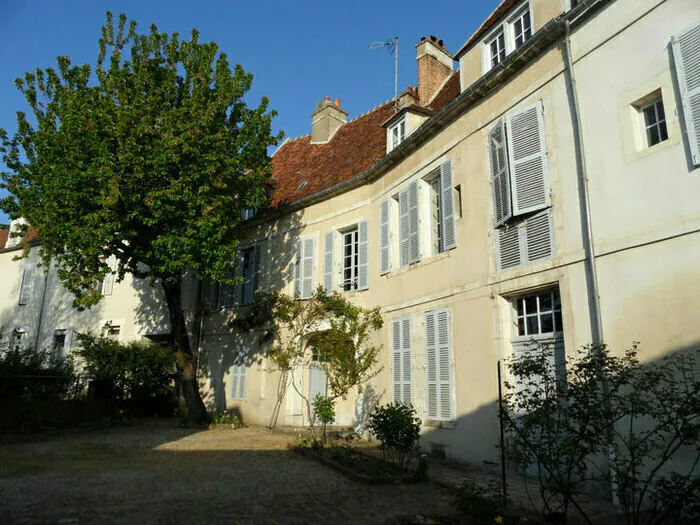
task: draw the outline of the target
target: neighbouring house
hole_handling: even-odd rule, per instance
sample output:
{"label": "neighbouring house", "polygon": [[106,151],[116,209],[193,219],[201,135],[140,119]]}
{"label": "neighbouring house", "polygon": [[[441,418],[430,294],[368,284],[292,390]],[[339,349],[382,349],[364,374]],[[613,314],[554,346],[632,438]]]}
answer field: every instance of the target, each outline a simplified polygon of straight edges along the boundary
{"label": "neighbouring house", "polygon": [[[619,353],[640,340],[642,360],[649,363],[700,346],[700,326],[695,320],[700,307],[700,5],[694,0],[504,0],[453,56],[436,36],[425,37],[416,46],[418,86],[352,120],[339,101],[326,98],[313,107],[310,134],[283,142],[273,156],[272,194],[268,209],[247,212],[239,260],[243,285],[204,287],[205,312],[200,347],[205,395],[209,406],[239,410],[246,422],[267,424],[275,408],[279,374],[271,372],[256,333],[238,333],[230,321],[243,315],[257,288],[277,288],[306,300],[317,285],[342,293],[364,307],[380,306],[386,323],[374,338],[382,345],[381,372],[361,394],[338,403],[338,424],[361,425],[372,402],[411,402],[421,418],[424,448],[467,463],[498,462],[498,362],[522,351],[532,339],[555,340],[559,360],[584,345],[604,341]],[[140,290],[135,280],[117,284],[99,312],[75,313],[66,305],[63,320],[99,327],[110,319],[123,318],[124,337],[147,336],[168,326],[139,321]],[[32,299],[22,304],[23,275],[7,256],[15,247],[0,249],[0,264],[9,291],[0,304],[2,320],[41,315],[41,285],[34,285]],[[298,426],[307,423],[299,396],[290,388],[280,411],[279,424]],[[299,390],[311,396],[326,389],[323,373],[313,366],[292,376]],[[43,319],[41,340],[62,326]]]}

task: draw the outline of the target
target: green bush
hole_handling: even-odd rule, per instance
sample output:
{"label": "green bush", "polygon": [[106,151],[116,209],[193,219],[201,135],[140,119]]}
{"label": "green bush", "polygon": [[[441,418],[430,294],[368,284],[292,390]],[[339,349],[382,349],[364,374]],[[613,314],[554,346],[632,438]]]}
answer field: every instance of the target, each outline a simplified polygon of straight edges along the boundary
{"label": "green bush", "polygon": [[230,413],[226,410],[221,411],[223,412],[218,412],[210,414],[210,417],[212,424],[219,425],[230,425],[235,428],[238,428],[242,426],[242,422],[240,417],[238,415]]}
{"label": "green bush", "polygon": [[492,523],[494,519],[504,511],[501,496],[498,488],[491,486],[485,487],[480,486],[471,480],[466,480],[463,484],[457,491],[455,502],[458,509],[470,517],[488,523]]}
{"label": "green bush", "polygon": [[134,341],[123,343],[91,334],[78,334],[79,348],[73,352],[81,359],[84,369],[91,381],[91,397],[111,401],[114,405],[112,410],[121,409],[134,416],[171,415],[174,408],[173,382],[176,376],[175,366],[172,349],[166,345]]}
{"label": "green bush", "polygon": [[315,397],[313,401],[315,416],[322,425],[323,427],[323,443],[325,444],[327,440],[326,429],[328,424],[334,424],[336,417],[334,403],[333,399],[318,393]]}
{"label": "green bush", "polygon": [[404,468],[407,456],[417,448],[420,434],[420,420],[417,416],[414,408],[410,405],[390,403],[384,406],[377,406],[369,417],[369,429],[382,443],[382,450],[385,458],[396,463],[400,468]]}

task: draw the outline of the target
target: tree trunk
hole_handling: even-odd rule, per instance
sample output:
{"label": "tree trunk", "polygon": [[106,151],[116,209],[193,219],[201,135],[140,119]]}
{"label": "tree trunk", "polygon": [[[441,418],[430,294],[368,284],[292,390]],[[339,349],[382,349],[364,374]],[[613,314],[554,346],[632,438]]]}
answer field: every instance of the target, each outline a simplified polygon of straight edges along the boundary
{"label": "tree trunk", "polygon": [[178,277],[163,283],[163,288],[169,313],[171,328],[170,338],[174,348],[174,355],[177,367],[180,374],[180,384],[185,402],[187,412],[186,416],[189,422],[198,425],[203,425],[209,422],[209,417],[199,391],[197,381],[195,357],[192,352],[184,315],[181,295],[182,279]]}

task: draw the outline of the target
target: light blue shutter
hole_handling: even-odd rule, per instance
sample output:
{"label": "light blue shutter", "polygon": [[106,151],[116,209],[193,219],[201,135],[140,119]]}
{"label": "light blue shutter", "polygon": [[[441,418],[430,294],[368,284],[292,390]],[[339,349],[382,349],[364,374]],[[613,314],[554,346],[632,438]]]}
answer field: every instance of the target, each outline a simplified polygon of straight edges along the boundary
{"label": "light blue shutter", "polygon": [[436,420],[438,417],[438,362],[436,323],[436,317],[435,312],[427,312],[425,315],[426,337],[426,352],[427,384],[426,411],[428,419]]}
{"label": "light blue shutter", "polygon": [[456,238],[454,197],[453,186],[454,188],[452,162],[450,158],[440,166],[440,198],[441,204],[440,208],[441,216],[442,233],[441,242],[441,251],[446,251],[456,247]]}
{"label": "light blue shutter", "polygon": [[497,253],[498,265],[498,270],[501,271],[517,267],[522,264],[520,242],[520,234],[518,226],[502,226],[496,230]]}
{"label": "light blue shutter", "polygon": [[402,375],[403,383],[403,391],[402,402],[405,404],[412,404],[412,385],[411,362],[411,317],[405,317],[401,320],[402,336],[402,343],[401,347],[402,357],[402,367],[403,371]]}
{"label": "light blue shutter", "polygon": [[496,232],[498,271],[514,268],[528,263],[553,257],[555,252],[551,210],[545,210],[516,225],[499,227]]}
{"label": "light blue shutter", "polygon": [[334,250],[335,232],[332,231],[325,234],[324,247],[324,289],[327,294],[332,294],[334,290],[334,272],[335,274]]}
{"label": "light blue shutter", "polygon": [[409,252],[409,235],[410,231],[409,220],[409,206],[408,189],[399,192],[399,237],[400,259],[400,266],[403,267],[408,265],[410,261]]}
{"label": "light blue shutter", "polygon": [[242,353],[234,356],[234,363],[230,369],[231,383],[231,399],[245,400],[247,393],[247,375],[248,369],[246,355]]}
{"label": "light blue shutter", "polygon": [[301,298],[301,277],[302,255],[302,244],[300,240],[295,243],[294,260],[293,264],[294,266],[294,298]]}
{"label": "light blue shutter", "polygon": [[380,209],[380,276],[389,273],[391,267],[390,264],[390,200],[386,199],[381,202]]}
{"label": "light blue shutter", "polygon": [[530,262],[551,258],[554,254],[554,245],[552,232],[551,215],[550,210],[546,211],[529,218],[524,224],[526,253],[527,261]]}
{"label": "light blue shutter", "polygon": [[420,242],[419,231],[420,227],[418,193],[418,184],[416,180],[408,186],[408,205],[409,209],[408,213],[409,219],[409,264],[420,262]]}
{"label": "light blue shutter", "polygon": [[509,118],[507,129],[509,161],[511,176],[513,215],[519,215],[542,209],[549,206],[549,180],[544,129],[543,108],[542,102],[540,101],[512,114]]}
{"label": "light blue shutter", "polygon": [[453,418],[452,401],[452,381],[451,351],[450,316],[448,308],[436,311],[437,337],[438,381],[439,385],[439,407],[438,405],[439,417],[442,420],[450,420]]}
{"label": "light blue shutter", "polygon": [[260,286],[262,274],[262,268],[263,246],[262,242],[255,245],[254,252],[254,269],[253,274],[252,293],[252,297],[257,292]]}
{"label": "light blue shutter", "polygon": [[244,251],[244,258],[247,258],[247,267],[246,269],[244,264],[245,273],[244,275],[242,304],[251,304],[253,297],[253,289],[256,270],[257,246],[250,250]]}
{"label": "light blue shutter", "polygon": [[369,287],[369,230],[368,221],[363,221],[358,224],[358,258],[359,262],[358,269],[358,290],[367,290]]}
{"label": "light blue shutter", "polygon": [[392,321],[392,395],[394,403],[401,403],[403,398],[402,388],[403,384],[402,379],[403,374],[402,359],[402,351],[401,323],[399,318]]}
{"label": "light blue shutter", "polygon": [[676,36],[672,40],[672,46],[683,110],[685,125],[687,131],[688,143],[694,167],[700,165],[700,23]]}
{"label": "light blue shutter", "polygon": [[234,277],[237,283],[233,285],[233,303],[237,306],[243,304],[244,298],[244,284],[245,286],[243,271],[243,254],[241,250],[238,250],[236,254]]}
{"label": "light blue shutter", "polygon": [[312,296],[314,288],[315,252],[315,238],[307,238],[303,240],[303,257],[302,261],[301,290],[301,299],[307,299]]}
{"label": "light blue shutter", "polygon": [[508,157],[505,138],[506,136],[504,120],[502,118],[488,136],[489,153],[491,169],[491,179],[493,195],[494,221],[495,226],[499,226],[512,217],[511,202],[510,178],[508,166]]}
{"label": "light blue shutter", "polygon": [[113,288],[115,277],[114,273],[111,273],[115,270],[116,264],[116,259],[114,255],[109,256],[106,262],[110,269],[110,273],[107,273],[103,279],[102,288],[102,295],[106,296],[113,294]]}
{"label": "light blue shutter", "polygon": [[28,267],[22,268],[20,287],[20,291],[18,301],[18,305],[25,305],[29,303],[32,294],[33,288],[33,271]]}

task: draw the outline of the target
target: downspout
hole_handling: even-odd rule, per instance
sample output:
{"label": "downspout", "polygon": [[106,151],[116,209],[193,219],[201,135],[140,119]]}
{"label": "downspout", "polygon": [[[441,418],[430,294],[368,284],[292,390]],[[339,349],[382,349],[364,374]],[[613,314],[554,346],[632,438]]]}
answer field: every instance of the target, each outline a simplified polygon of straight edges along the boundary
{"label": "downspout", "polygon": [[576,159],[579,167],[578,171],[579,181],[582,192],[584,220],[584,233],[586,248],[586,260],[591,280],[592,305],[594,310],[592,322],[592,341],[595,346],[603,343],[603,330],[598,280],[595,256],[595,249],[593,239],[589,188],[580,112],[573,61],[571,53],[570,30],[570,20],[564,19],[565,29],[565,63],[569,76],[574,129],[574,139],[576,143]]}
{"label": "downspout", "polygon": [[35,351],[39,349],[39,345],[43,320],[43,316],[46,299],[48,284],[49,273],[51,268],[51,260],[49,260],[48,268],[45,274],[44,285],[42,293],[42,297],[39,314],[37,325],[37,330],[35,339],[35,343],[34,347]]}

